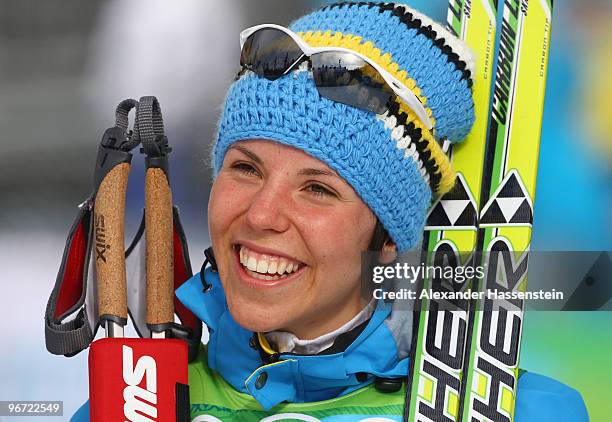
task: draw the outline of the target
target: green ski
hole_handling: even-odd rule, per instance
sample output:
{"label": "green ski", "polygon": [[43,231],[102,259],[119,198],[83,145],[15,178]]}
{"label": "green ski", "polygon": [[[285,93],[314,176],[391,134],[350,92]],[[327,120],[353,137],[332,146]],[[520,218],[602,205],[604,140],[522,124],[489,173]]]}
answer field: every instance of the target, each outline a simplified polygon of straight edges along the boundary
{"label": "green ski", "polygon": [[513,420],[518,378],[518,368],[523,316],[523,301],[497,298],[487,293],[526,291],[528,260],[543,109],[551,25],[552,0],[506,0],[504,4],[496,76],[489,127],[489,135],[481,196],[483,203],[479,217],[478,246],[483,252],[486,274],[483,285],[477,287],[486,293],[470,311],[466,357],[461,395],[462,422],[509,422]]}
{"label": "green ski", "polygon": [[[475,53],[475,72],[472,76],[476,122],[472,130],[464,142],[453,147],[449,152],[451,163],[458,174],[454,189],[434,202],[429,215],[421,253],[427,265],[443,263],[454,266],[464,265],[474,258],[473,254],[477,246],[477,214],[480,207],[480,188],[482,184],[493,64],[493,57],[495,46],[497,0],[451,0],[448,13],[449,30],[467,43]],[[454,422],[459,420],[460,388],[464,376],[463,363],[467,335],[468,301],[446,302],[423,299],[420,304],[418,331],[412,352],[410,382],[407,391],[407,421],[437,421]],[[442,280],[423,279],[423,289],[439,289],[465,290],[470,284],[443,286]]]}

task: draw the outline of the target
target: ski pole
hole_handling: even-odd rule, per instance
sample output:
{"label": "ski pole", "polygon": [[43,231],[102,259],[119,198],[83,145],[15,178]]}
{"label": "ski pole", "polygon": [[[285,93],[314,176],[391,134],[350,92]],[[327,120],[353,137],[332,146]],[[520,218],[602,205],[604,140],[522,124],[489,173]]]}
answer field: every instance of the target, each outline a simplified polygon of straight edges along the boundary
{"label": "ski pole", "polygon": [[132,156],[130,152],[138,143],[132,140],[127,128],[129,111],[136,106],[136,100],[129,99],[120,103],[116,111],[116,125],[105,132],[100,146],[96,163],[95,180],[97,192],[94,205],[94,222],[95,264],[97,279],[98,316],[106,331],[106,337],[124,337],[124,327],[127,323],[127,295],[124,244],[124,220],[127,184]]}
{"label": "ski pole", "polygon": [[[180,339],[168,339],[174,326],[173,290],[173,216],[171,196],[167,175],[167,154],[170,150],[163,132],[163,127],[159,105],[154,97],[143,97],[137,107],[132,146],[142,142],[147,164],[146,185],[145,235],[146,245],[147,299],[146,320],[154,338],[122,338],[127,316],[127,296],[124,251],[123,243],[119,249],[121,253],[108,257],[113,266],[97,280],[104,293],[99,295],[101,318],[105,318],[108,338],[95,341],[90,348],[89,360],[90,374],[90,420],[94,422],[112,420],[131,421],[189,421],[188,358],[187,343]],[[105,190],[100,190],[104,195],[99,198],[103,214],[112,216],[111,225],[104,225],[104,237],[111,230],[114,239],[123,239],[123,220],[125,204],[125,191],[129,169],[124,160],[117,165],[118,169],[101,182]]]}
{"label": "ski pole", "polygon": [[168,178],[168,154],[171,150],[164,134],[163,122],[158,100],[154,97],[147,96],[140,98],[138,112],[138,127],[142,150],[146,156],[145,161],[146,172],[145,181],[145,215],[147,302],[146,311],[146,321],[153,338],[162,338],[166,336],[166,332],[174,321],[174,314],[173,223],[172,195]]}

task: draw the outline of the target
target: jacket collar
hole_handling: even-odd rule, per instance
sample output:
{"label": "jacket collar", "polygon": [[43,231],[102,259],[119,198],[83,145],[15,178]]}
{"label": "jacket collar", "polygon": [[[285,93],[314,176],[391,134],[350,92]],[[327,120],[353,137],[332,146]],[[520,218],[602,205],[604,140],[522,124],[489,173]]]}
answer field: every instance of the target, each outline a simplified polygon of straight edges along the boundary
{"label": "jacket collar", "polygon": [[263,359],[257,335],[237,324],[229,312],[218,273],[209,268],[202,274],[196,274],[176,291],[177,298],[199,318],[205,323],[209,331],[208,356],[208,366],[217,372],[237,390],[251,395],[267,410],[282,402],[308,402],[330,399],[353,391],[373,382],[375,377],[394,378],[405,377],[408,372],[408,360],[406,351],[398,350],[398,333],[410,338],[411,332],[400,333],[392,332],[402,327],[411,329],[411,324],[398,324],[396,320],[391,324],[391,306],[379,300],[368,324],[345,350],[337,353],[312,355],[279,354],[268,363]]}

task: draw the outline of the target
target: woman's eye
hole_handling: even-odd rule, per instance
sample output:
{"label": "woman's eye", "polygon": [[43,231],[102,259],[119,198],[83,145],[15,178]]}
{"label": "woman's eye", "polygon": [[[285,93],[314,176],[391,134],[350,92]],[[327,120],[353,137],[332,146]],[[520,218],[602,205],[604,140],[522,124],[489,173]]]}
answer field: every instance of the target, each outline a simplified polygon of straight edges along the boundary
{"label": "woman's eye", "polygon": [[232,169],[234,169],[240,172],[244,173],[248,175],[257,175],[259,174],[256,168],[253,166],[247,163],[236,163],[232,165]]}
{"label": "woman's eye", "polygon": [[312,184],[307,187],[308,190],[317,196],[336,196],[332,191],[319,184]]}

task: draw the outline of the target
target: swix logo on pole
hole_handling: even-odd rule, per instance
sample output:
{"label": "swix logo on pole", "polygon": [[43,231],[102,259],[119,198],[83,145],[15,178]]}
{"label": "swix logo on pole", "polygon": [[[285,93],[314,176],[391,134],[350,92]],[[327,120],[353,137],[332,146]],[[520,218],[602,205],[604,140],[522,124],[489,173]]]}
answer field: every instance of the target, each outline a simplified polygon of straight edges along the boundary
{"label": "swix logo on pole", "polygon": [[[123,391],[125,420],[131,422],[154,422],[157,417],[157,370],[155,360],[150,356],[141,356],[134,365],[133,349],[129,346],[123,345],[123,379],[126,385]],[[145,379],[145,389],[140,385]]]}
{"label": "swix logo on pole", "polygon": [[102,214],[95,213],[95,242],[96,256],[96,260],[101,260],[106,264],[106,258],[105,253],[111,247],[106,242],[106,232],[104,215]]}

